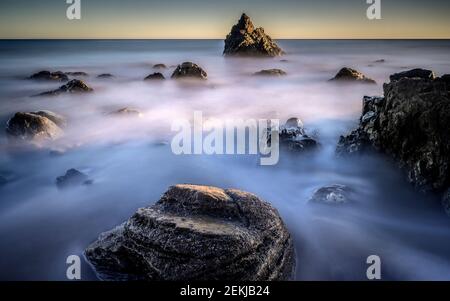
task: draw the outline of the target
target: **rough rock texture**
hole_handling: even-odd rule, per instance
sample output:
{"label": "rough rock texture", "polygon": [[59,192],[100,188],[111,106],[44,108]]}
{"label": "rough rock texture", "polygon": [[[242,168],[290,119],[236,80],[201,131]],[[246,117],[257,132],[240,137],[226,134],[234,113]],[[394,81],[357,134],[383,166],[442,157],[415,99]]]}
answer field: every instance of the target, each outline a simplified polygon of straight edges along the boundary
{"label": "rough rock texture", "polygon": [[68,76],[64,73],[60,71],[53,72],[47,71],[41,71],[39,72],[34,74],[29,77],[29,79],[38,80],[45,80],[60,81],[64,82],[69,80]]}
{"label": "rough rock texture", "polygon": [[344,67],[335,75],[336,76],[329,81],[353,82],[357,82],[371,84],[377,84],[374,80],[367,77],[363,74],[357,70],[345,67]]}
{"label": "rough rock texture", "polygon": [[259,76],[281,76],[286,75],[288,74],[284,71],[280,69],[265,69],[258,72],[254,73],[254,75]]}
{"label": "rough rock texture", "polygon": [[287,280],[292,278],[295,264],[294,251],[292,239],[278,213],[272,206],[250,193],[232,189],[223,190],[215,187],[190,185],[171,186],[155,205],[139,209],[128,221],[112,230],[104,233],[85,250],[86,259],[93,265],[101,279],[108,280],[180,280],[184,281],[199,280],[247,281],[258,280]]}
{"label": "rough rock texture", "polygon": [[281,55],[284,53],[269,36],[265,34],[263,28],[255,28],[251,20],[246,14],[243,14],[237,24],[232,27],[231,31],[227,36],[225,40],[225,45],[223,53],[225,55],[259,56],[265,56],[272,57]]}
{"label": "rough rock texture", "polygon": [[56,185],[60,188],[66,188],[71,186],[84,185],[88,185],[92,184],[92,180],[89,180],[87,175],[75,169],[71,169],[67,170],[65,175],[57,177],[56,181]]}
{"label": "rough rock texture", "polygon": [[51,111],[45,110],[40,110],[42,111],[32,112],[31,113],[31,114],[35,114],[40,116],[45,117],[49,119],[54,122],[54,123],[60,127],[65,127],[67,124],[66,118],[58,114]]}
{"label": "rough rock texture", "polygon": [[156,69],[165,69],[168,67],[164,64],[161,63],[153,65],[153,68]]}
{"label": "rough rock texture", "polygon": [[175,79],[185,78],[202,79],[207,79],[207,73],[199,66],[198,65],[191,62],[184,62],[175,69],[171,77]]}
{"label": "rough rock texture", "polygon": [[158,72],[151,74],[147,76],[144,80],[164,80],[165,78],[163,74]]}
{"label": "rough rock texture", "polygon": [[418,69],[414,69],[394,74],[390,76],[390,81],[395,81],[399,80],[403,78],[418,78],[434,80],[435,79],[435,75],[433,71],[424,69],[416,68]]}
{"label": "rough rock texture", "polygon": [[46,116],[55,117],[50,115],[60,116],[53,113],[46,111],[39,112],[33,112],[29,113],[19,112],[14,115],[7,123],[6,132],[9,137],[22,139],[26,140],[39,139],[48,139],[53,140],[61,136],[63,132],[61,128],[53,121]]}
{"label": "rough rock texture", "polygon": [[384,85],[384,97],[364,97],[363,112],[359,127],[347,137],[341,137],[337,149],[338,154],[358,153],[363,150],[374,149],[390,155],[408,172],[409,181],[421,190],[443,192],[450,184],[450,86],[446,83],[445,78],[431,79],[426,79],[418,77],[411,78],[407,76],[402,78],[394,77],[396,80]]}
{"label": "rough rock texture", "polygon": [[326,204],[333,205],[338,205],[347,203],[351,202],[352,196],[351,197],[352,192],[351,188],[347,186],[338,184],[334,184],[322,187],[315,191],[309,202],[314,203]]}
{"label": "rough rock texture", "polygon": [[115,76],[109,73],[102,73],[104,74],[100,74],[96,77],[102,79],[112,78]]}
{"label": "rough rock texture", "polygon": [[[280,148],[284,148],[290,151],[299,152],[303,152],[310,151],[318,149],[320,145],[317,141],[306,134],[303,124],[301,120],[297,118],[290,118],[284,125],[280,126],[279,133],[279,138]],[[268,141],[271,144],[271,138],[269,134]]]}
{"label": "rough rock texture", "polygon": [[64,93],[78,93],[91,92],[94,90],[93,89],[86,85],[83,81],[75,79],[73,79],[66,84],[62,86],[55,90],[44,92],[38,95],[39,96],[55,96]]}

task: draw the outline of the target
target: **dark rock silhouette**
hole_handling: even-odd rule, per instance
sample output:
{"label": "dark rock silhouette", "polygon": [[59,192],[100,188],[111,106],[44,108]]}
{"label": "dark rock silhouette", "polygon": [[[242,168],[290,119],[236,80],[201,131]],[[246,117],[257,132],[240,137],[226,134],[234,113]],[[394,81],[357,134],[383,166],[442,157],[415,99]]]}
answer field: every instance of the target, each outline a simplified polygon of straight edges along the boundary
{"label": "dark rock silhouette", "polygon": [[158,72],[151,74],[147,76],[144,80],[164,80],[165,78],[163,74]]}
{"label": "dark rock silhouette", "polygon": [[337,153],[341,155],[355,154],[367,151],[379,151],[387,154],[392,157],[407,171],[409,181],[422,191],[432,191],[441,193],[450,187],[450,88],[446,81],[445,77],[433,79],[429,72],[423,77],[414,76],[410,77],[404,75],[417,74],[413,69],[412,71],[391,77],[393,81],[384,85],[384,97],[364,97],[362,114],[359,127],[349,135],[341,137],[337,147]]}
{"label": "dark rock silhouette", "polygon": [[207,73],[199,66],[198,65],[191,62],[184,62],[175,69],[171,77],[175,79],[187,78],[198,79],[207,79]]}
{"label": "dark rock silhouette", "polygon": [[153,68],[156,69],[165,69],[168,67],[164,64],[161,63],[153,65]]}
{"label": "dark rock silhouette", "polygon": [[138,110],[126,107],[118,110],[114,111],[110,113],[111,115],[122,116],[128,116],[137,115],[137,116],[141,115],[141,112]]}
{"label": "dark rock silhouette", "polygon": [[272,57],[281,55],[284,53],[269,36],[265,34],[263,28],[255,28],[251,20],[246,14],[243,14],[237,24],[233,26],[230,32],[225,39],[225,45],[223,53],[224,55],[261,56],[265,56]]}
{"label": "dark rock silhouette", "polygon": [[74,72],[65,72],[66,75],[75,76],[75,77],[84,76],[88,76],[88,73],[81,71],[76,71]]}
{"label": "dark rock silhouette", "polygon": [[329,81],[353,82],[358,82],[372,84],[377,84],[374,80],[367,77],[365,75],[358,71],[354,69],[346,67],[344,67],[335,75],[336,76]]}
{"label": "dark rock silhouette", "polygon": [[59,81],[64,82],[69,80],[68,76],[64,73],[60,71],[53,72],[47,71],[41,71],[39,72],[34,74],[29,77],[29,79],[36,80],[44,80]]}
{"label": "dark rock silhouette", "polygon": [[259,71],[253,74],[255,75],[258,76],[281,76],[286,75],[288,74],[284,71],[280,69],[266,69]]}
{"label": "dark rock silhouette", "polygon": [[57,177],[56,181],[56,185],[60,188],[66,188],[71,186],[84,185],[88,185],[92,184],[92,180],[89,180],[87,175],[77,170],[72,168],[72,169],[67,170],[67,172],[62,176]]}
{"label": "dark rock silhouette", "polygon": [[64,93],[78,93],[91,92],[94,90],[93,89],[86,85],[83,81],[75,79],[73,79],[66,84],[62,86],[55,90],[44,92],[37,95],[38,96],[55,96]]}
{"label": "dark rock silhouette", "polygon": [[399,80],[403,78],[414,78],[431,79],[431,80],[435,79],[435,75],[433,71],[424,69],[416,68],[418,69],[414,69],[394,74],[390,76],[390,81],[395,81]]}
{"label": "dark rock silhouette", "polygon": [[105,79],[114,77],[115,76],[109,73],[102,73],[104,74],[100,74],[96,77],[98,78]]}
{"label": "dark rock silhouette", "polygon": [[100,279],[107,280],[179,280],[184,281],[203,280],[243,281],[288,280],[293,276],[295,264],[293,241],[276,209],[253,194],[233,189],[222,189],[208,186],[186,185],[177,185],[169,188],[157,203],[152,206],[139,209],[128,221],[112,230],[104,233],[92,244],[85,251],[86,258],[96,270]]}

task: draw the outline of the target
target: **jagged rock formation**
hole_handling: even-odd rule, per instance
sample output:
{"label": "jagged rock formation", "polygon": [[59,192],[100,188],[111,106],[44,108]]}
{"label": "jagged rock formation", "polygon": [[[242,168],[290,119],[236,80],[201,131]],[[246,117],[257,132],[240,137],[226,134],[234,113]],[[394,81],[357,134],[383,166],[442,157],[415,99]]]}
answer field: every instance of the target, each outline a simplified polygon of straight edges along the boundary
{"label": "jagged rock formation", "polygon": [[40,94],[37,95],[40,96],[55,96],[64,93],[78,93],[91,92],[94,90],[93,89],[86,85],[83,81],[75,79],[73,79],[66,84],[62,86],[55,90],[44,92]]}
{"label": "jagged rock formation", "polygon": [[433,79],[431,70],[422,74],[426,76],[409,76],[417,71],[411,71],[392,75],[390,83],[384,84],[384,97],[364,97],[362,116],[359,127],[346,137],[342,136],[338,144],[337,153],[342,155],[347,154],[361,153],[361,151],[376,150],[387,154],[394,158],[408,173],[408,178],[418,189],[426,191],[433,191],[441,193],[450,185],[450,85],[448,74],[440,78]]}
{"label": "jagged rock formation", "polygon": [[265,56],[272,57],[281,55],[284,53],[270,37],[264,33],[264,28],[255,28],[251,20],[246,14],[243,14],[237,24],[233,26],[230,32],[225,39],[225,45],[223,53],[224,55],[261,56]]}
{"label": "jagged rock formation", "polygon": [[283,76],[288,74],[284,71],[280,69],[266,69],[259,71],[253,74],[255,75],[258,76]]}
{"label": "jagged rock formation", "polygon": [[171,186],[155,205],[139,209],[128,221],[111,231],[101,234],[99,238],[85,250],[85,254],[88,261],[93,265],[101,279],[108,280],[179,280],[183,281],[202,280],[242,281],[267,280],[291,280],[295,264],[294,252],[292,239],[278,213],[272,206],[252,194],[234,189],[223,189],[207,186],[185,185]]}
{"label": "jagged rock formation", "polygon": [[199,79],[206,80],[207,78],[207,73],[199,66],[198,65],[191,62],[185,62],[180,65],[179,64],[172,74],[171,78],[176,79],[181,79],[185,78],[194,79]]}
{"label": "jagged rock formation", "polygon": [[363,74],[355,69],[344,67],[336,74],[334,78],[330,79],[330,81],[352,82],[357,82],[371,84],[376,84],[376,81],[367,77]]}
{"label": "jagged rock formation", "polygon": [[61,136],[63,132],[60,127],[64,126],[65,122],[64,118],[54,113],[47,111],[41,111],[37,112],[31,112],[27,113],[23,112],[17,112],[7,123],[6,132],[9,138],[17,138],[25,140],[44,139],[53,140]]}
{"label": "jagged rock formation", "polygon": [[41,71],[39,72],[34,74],[29,77],[29,79],[36,80],[44,80],[59,81],[64,82],[69,80],[68,76],[64,73],[60,71],[53,72],[47,71]]}
{"label": "jagged rock formation", "polygon": [[83,76],[88,76],[88,73],[81,71],[76,71],[74,72],[65,72],[66,76],[67,75],[78,77]]}

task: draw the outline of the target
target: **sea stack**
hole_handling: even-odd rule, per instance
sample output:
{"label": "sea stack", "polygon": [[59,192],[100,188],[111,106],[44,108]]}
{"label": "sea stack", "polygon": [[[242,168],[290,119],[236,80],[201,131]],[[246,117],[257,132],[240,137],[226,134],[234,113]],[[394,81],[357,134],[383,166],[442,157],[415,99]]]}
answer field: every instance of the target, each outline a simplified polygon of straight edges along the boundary
{"label": "sea stack", "polygon": [[246,56],[260,56],[273,57],[281,55],[285,52],[267,35],[265,33],[263,28],[255,28],[250,18],[244,13],[241,17],[237,24],[233,26],[230,32],[225,39],[225,45],[223,54],[229,56],[237,55]]}

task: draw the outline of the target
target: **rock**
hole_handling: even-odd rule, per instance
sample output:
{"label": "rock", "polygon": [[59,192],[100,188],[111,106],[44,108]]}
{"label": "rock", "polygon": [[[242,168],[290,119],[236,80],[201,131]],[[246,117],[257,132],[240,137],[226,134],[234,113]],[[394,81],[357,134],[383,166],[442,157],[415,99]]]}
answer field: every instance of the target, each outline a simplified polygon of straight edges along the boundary
{"label": "rock", "polygon": [[330,80],[331,81],[353,82],[358,82],[370,84],[377,84],[374,80],[367,77],[363,74],[355,69],[344,67],[337,73],[335,77]]}
{"label": "rock", "polygon": [[160,64],[162,63],[153,65],[153,68],[156,69],[165,69],[168,67],[164,64]]}
{"label": "rock", "polygon": [[113,78],[114,76],[112,74],[108,73],[102,73],[104,74],[100,74],[96,77],[98,78],[103,79]]}
{"label": "rock", "polygon": [[87,76],[89,75],[85,72],[78,71],[76,72],[65,72],[66,75],[74,76],[76,77],[83,76]]}
{"label": "rock", "polygon": [[351,193],[352,195],[352,189],[347,186],[338,184],[333,184],[331,185],[322,187],[316,190],[313,195],[309,201],[311,203],[316,203],[334,205],[338,205],[348,203],[350,202],[352,198]]}
{"label": "rock", "polygon": [[198,65],[191,62],[185,62],[180,65],[177,66],[171,77],[175,79],[184,78],[207,79],[207,73],[199,66]]}
{"label": "rock", "polygon": [[384,59],[377,59],[379,60],[375,60],[374,63],[384,63],[387,61]]}
{"label": "rock", "polygon": [[60,127],[65,127],[67,124],[65,117],[62,116],[53,112],[46,110],[40,110],[42,111],[32,112],[30,113],[33,114],[48,118],[49,119],[54,122],[54,123]]}
{"label": "rock", "polygon": [[55,96],[64,93],[80,93],[91,92],[94,90],[93,89],[86,85],[83,81],[75,79],[73,79],[66,84],[62,86],[55,90],[51,91],[44,92],[40,94],[37,95],[40,96]]}
{"label": "rock", "polygon": [[280,69],[266,69],[258,72],[254,73],[254,75],[259,76],[281,76],[286,75],[288,74],[284,71]]}
{"label": "rock", "polygon": [[140,116],[142,115],[140,111],[130,108],[126,107],[112,112],[110,114],[116,115],[127,116],[135,115]]}
{"label": "rock", "polygon": [[29,77],[29,79],[36,80],[46,80],[59,81],[64,82],[69,80],[68,76],[62,72],[60,71],[53,72],[47,71],[41,71],[39,72],[34,74]]}
{"label": "rock", "polygon": [[72,168],[72,169],[67,170],[65,175],[57,177],[56,181],[56,185],[60,188],[66,188],[71,186],[84,185],[91,185],[93,180],[89,180],[87,175],[77,170]]}
{"label": "rock", "polygon": [[40,115],[35,113],[31,113],[17,112],[7,123],[6,132],[9,137],[13,138],[17,138],[26,140],[39,139],[46,139],[53,140],[60,137],[63,133],[61,128],[54,122],[50,119],[45,116],[45,114]]}
{"label": "rock", "polygon": [[223,54],[229,56],[235,55],[250,56],[263,56],[272,57],[284,54],[283,50],[277,46],[277,45],[269,36],[265,34],[263,28],[255,28],[251,20],[246,14],[243,14],[237,24],[232,27],[231,31],[227,36],[225,40],[225,45]]}
{"label": "rock", "polygon": [[442,200],[442,204],[444,209],[448,216],[449,215],[450,217],[450,187],[444,194]]}
{"label": "rock", "polygon": [[394,74],[390,76],[390,81],[397,81],[403,78],[417,78],[433,80],[435,79],[435,75],[433,71],[424,69],[416,68],[418,69],[414,69]]}
{"label": "rock", "polygon": [[378,151],[387,154],[397,161],[401,167],[407,171],[409,181],[422,191],[432,191],[440,193],[450,186],[450,92],[442,80],[416,77],[410,78],[406,77],[384,84],[384,97],[364,97],[363,112],[358,128],[346,137],[341,137],[337,150],[337,154],[359,153],[368,149]]}
{"label": "rock", "polygon": [[176,185],[169,188],[157,203],[149,207],[139,209],[128,221],[112,230],[104,233],[85,250],[85,256],[95,269],[100,279],[107,280],[166,280],[185,281],[202,280],[247,281],[288,280],[293,276],[295,261],[293,242],[285,226],[276,209],[253,194],[233,189],[223,189],[207,186],[185,185]]}
{"label": "rock", "polygon": [[144,80],[164,80],[165,78],[163,74],[158,72],[151,74],[147,76]]}
{"label": "rock", "polygon": [[[279,133],[279,138],[280,148],[284,148],[290,151],[293,151],[298,153],[307,151],[311,151],[319,148],[320,144],[315,140],[307,135],[304,128],[301,120],[297,118],[290,118],[284,125],[280,126]],[[269,130],[268,137],[268,143],[271,144],[271,135]]]}

